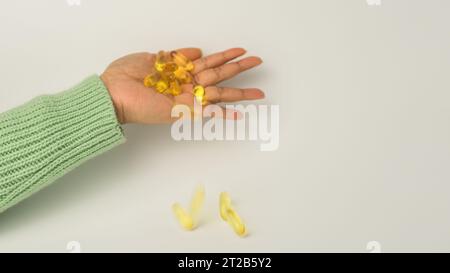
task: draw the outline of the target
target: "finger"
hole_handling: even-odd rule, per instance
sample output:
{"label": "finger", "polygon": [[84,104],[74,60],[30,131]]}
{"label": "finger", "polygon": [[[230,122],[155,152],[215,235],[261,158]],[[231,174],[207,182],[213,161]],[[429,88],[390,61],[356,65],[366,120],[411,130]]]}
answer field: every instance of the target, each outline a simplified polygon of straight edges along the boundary
{"label": "finger", "polygon": [[[203,105],[201,109],[202,109],[202,115],[205,116],[209,116],[207,117],[213,116],[217,118],[220,118],[232,120],[238,120],[242,118],[243,116],[241,112],[237,110],[231,109],[225,108],[227,107],[217,106],[218,107],[219,107],[221,111],[214,111],[213,115],[211,112],[213,109],[207,106],[209,105]],[[188,106],[191,110],[192,117],[194,117],[197,113],[195,111],[194,101],[195,99],[193,95],[188,93],[184,93],[180,95],[175,97],[175,100],[176,104],[180,105],[184,105]]]}
{"label": "finger", "polygon": [[213,54],[203,58],[199,59],[194,62],[194,69],[193,74],[195,74],[210,68],[213,68],[224,64],[246,53],[246,50],[242,48],[233,48],[225,51]]}
{"label": "finger", "polygon": [[179,104],[188,105],[186,106],[193,107],[194,105],[194,97],[192,93],[186,92],[174,97],[176,103]]}
{"label": "finger", "polygon": [[[238,120],[242,119],[243,115],[240,111],[232,109],[229,109],[225,107],[220,106],[221,110],[220,112],[214,112],[214,115],[212,115],[216,118],[220,118],[228,120]],[[206,108],[204,112],[208,112],[208,108]],[[212,116],[209,114],[207,114],[207,116]]]}
{"label": "finger", "polygon": [[175,50],[185,56],[192,61],[199,59],[202,55],[202,53],[201,49],[197,48],[183,48],[181,49]]}
{"label": "finger", "polygon": [[233,102],[245,100],[252,100],[261,99],[265,97],[264,92],[259,89],[255,88],[250,88],[244,89],[234,88],[222,87],[212,86],[206,88],[205,91],[206,95],[205,96],[208,101],[212,103],[225,102]]}
{"label": "finger", "polygon": [[194,86],[192,83],[186,83],[188,84],[183,84],[181,85],[181,89],[182,93],[184,93],[193,94],[193,90]]}
{"label": "finger", "polygon": [[257,66],[261,64],[262,60],[258,57],[248,57],[236,62],[226,64],[219,67],[214,68],[206,70],[194,75],[194,78],[197,83],[206,86],[213,85],[233,77],[238,74],[242,72]]}

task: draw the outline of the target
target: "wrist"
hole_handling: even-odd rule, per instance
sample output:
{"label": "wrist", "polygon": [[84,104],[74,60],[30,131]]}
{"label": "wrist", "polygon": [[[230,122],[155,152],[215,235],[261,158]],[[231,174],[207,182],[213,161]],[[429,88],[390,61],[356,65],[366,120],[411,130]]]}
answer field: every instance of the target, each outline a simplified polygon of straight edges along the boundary
{"label": "wrist", "polygon": [[119,99],[112,90],[110,82],[108,79],[107,74],[106,76],[104,72],[100,77],[100,78],[108,91],[110,97],[113,104],[117,119],[120,124],[125,124],[126,122],[125,118],[123,105],[120,101]]}

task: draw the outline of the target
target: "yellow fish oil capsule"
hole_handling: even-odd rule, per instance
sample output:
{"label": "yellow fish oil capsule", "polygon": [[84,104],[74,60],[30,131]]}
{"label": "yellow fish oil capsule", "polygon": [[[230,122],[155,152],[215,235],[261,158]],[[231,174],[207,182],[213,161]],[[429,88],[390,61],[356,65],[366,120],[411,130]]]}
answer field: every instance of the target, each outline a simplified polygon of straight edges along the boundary
{"label": "yellow fish oil capsule", "polygon": [[178,69],[173,72],[173,74],[177,80],[178,79],[182,84],[190,83],[191,82],[191,78],[190,78],[189,74],[183,67],[179,66]]}
{"label": "yellow fish oil capsule", "polygon": [[242,236],[244,236],[246,233],[245,225],[243,223],[241,219],[237,213],[233,208],[228,208],[227,207],[226,212],[227,221],[233,229],[237,235]]}
{"label": "yellow fish oil capsule", "polygon": [[180,53],[175,51],[171,51],[171,56],[175,63],[176,63],[180,66],[182,66],[185,70],[190,71],[191,71],[194,69],[194,65],[191,60],[190,60],[186,57]]}
{"label": "yellow fish oil capsule", "polygon": [[168,93],[174,95],[172,96],[177,96],[181,94],[181,88],[178,82],[176,81],[172,81],[170,84],[170,86],[168,90]]}
{"label": "yellow fish oil capsule", "polygon": [[160,79],[159,74],[155,73],[153,73],[145,77],[144,81],[144,85],[147,87],[154,87],[156,84]]}
{"label": "yellow fish oil capsule", "polygon": [[159,51],[156,57],[156,60],[154,65],[155,69],[159,72],[163,72],[166,66],[166,65],[169,61],[167,53],[163,51]]}
{"label": "yellow fish oil capsule", "polygon": [[166,73],[172,73],[178,69],[178,65],[175,63],[171,62],[167,62],[164,67],[163,71]]}
{"label": "yellow fish oil capsule", "polygon": [[155,85],[156,86],[154,86],[157,92],[162,93],[167,90],[168,86],[169,88],[167,81],[163,80],[159,80]]}
{"label": "yellow fish oil capsule", "polygon": [[231,200],[228,193],[226,192],[222,192],[220,195],[219,206],[220,210],[220,214],[221,218],[225,221],[227,221],[227,208],[231,207]]}
{"label": "yellow fish oil capsule", "polygon": [[191,213],[195,223],[199,222],[198,221],[199,215],[203,206],[204,201],[205,197],[205,191],[203,186],[202,185],[198,185],[196,189],[191,202]]}
{"label": "yellow fish oil capsule", "polygon": [[164,70],[164,71],[160,73],[161,78],[169,82],[169,83],[172,82],[177,81],[176,77],[174,73],[166,70]]}
{"label": "yellow fish oil capsule", "polygon": [[194,87],[193,92],[195,97],[197,101],[203,105],[207,104],[206,103],[205,94],[205,90],[203,86],[199,85],[198,85]]}
{"label": "yellow fish oil capsule", "polygon": [[231,204],[231,200],[227,192],[222,192],[220,195],[219,205],[220,215],[223,220],[229,223],[230,226],[232,227],[236,234],[242,237],[246,235],[246,229],[245,225],[237,213],[232,207]]}
{"label": "yellow fish oil capsule", "polygon": [[198,221],[201,210],[203,206],[205,195],[204,186],[198,186],[195,191],[191,201],[190,211],[185,210],[176,202],[172,207],[172,209],[181,226],[187,230],[192,230],[198,225]]}
{"label": "yellow fish oil capsule", "polygon": [[172,209],[181,226],[185,229],[188,230],[192,230],[194,227],[194,223],[192,218],[190,214],[183,209],[180,204],[176,203],[172,206]]}

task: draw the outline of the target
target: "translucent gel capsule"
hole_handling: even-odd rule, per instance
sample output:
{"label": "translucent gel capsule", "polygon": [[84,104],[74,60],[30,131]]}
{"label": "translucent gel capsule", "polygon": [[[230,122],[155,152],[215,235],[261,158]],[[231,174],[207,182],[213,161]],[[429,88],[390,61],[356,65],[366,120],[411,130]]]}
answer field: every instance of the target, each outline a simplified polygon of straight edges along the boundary
{"label": "translucent gel capsule", "polygon": [[192,230],[194,227],[194,222],[191,215],[184,210],[181,206],[180,204],[176,203],[172,206],[172,209],[181,226],[185,229],[188,230]]}
{"label": "translucent gel capsule", "polygon": [[235,210],[231,208],[228,208],[226,211],[226,216],[228,220],[227,221],[233,229],[237,235],[242,236],[244,236],[246,232],[245,226],[241,219]]}
{"label": "translucent gel capsule", "polygon": [[200,85],[198,85],[194,87],[193,92],[195,97],[197,101],[203,105],[205,105],[206,104],[205,93],[204,87]]}
{"label": "translucent gel capsule", "polygon": [[245,225],[237,213],[232,207],[231,204],[231,200],[227,192],[222,192],[220,195],[219,207],[220,211],[220,215],[223,220],[229,223],[237,235],[241,236],[245,236],[246,234],[246,230]]}
{"label": "translucent gel capsule", "polygon": [[227,221],[227,208],[231,207],[231,200],[228,194],[229,193],[223,192],[220,195],[219,206],[220,210],[220,214],[221,218],[225,221]]}
{"label": "translucent gel capsule", "polygon": [[204,201],[205,197],[205,191],[203,186],[198,186],[196,189],[191,202],[191,214],[194,221],[196,224],[198,221],[199,215],[203,206]]}
{"label": "translucent gel capsule", "polygon": [[173,72],[174,76],[180,81],[185,84],[186,83],[190,83],[191,79],[189,73],[183,68],[179,66],[178,69]]}
{"label": "translucent gel capsule", "polygon": [[188,84],[192,82],[192,78],[191,74],[187,73],[186,72],[185,76],[180,79],[180,82],[183,84]]}
{"label": "translucent gel capsule", "polygon": [[204,187],[200,185],[196,189],[192,198],[190,206],[190,211],[185,210],[176,202],[172,207],[173,211],[180,224],[184,229],[189,230],[193,230],[198,223],[199,215],[202,209],[204,201],[205,195]]}
{"label": "translucent gel capsule", "polygon": [[154,66],[155,68],[158,72],[162,72],[163,71],[165,66],[164,57],[164,53],[165,52],[161,51],[159,52],[158,52]]}
{"label": "translucent gel capsule", "polygon": [[144,85],[147,87],[154,87],[156,84],[160,79],[160,77],[158,73],[153,73],[145,77],[144,81]]}
{"label": "translucent gel capsule", "polygon": [[154,65],[155,69],[159,72],[163,72],[166,66],[166,65],[169,61],[169,57],[167,53],[163,51],[159,51],[156,57],[156,60]]}
{"label": "translucent gel capsule", "polygon": [[169,86],[167,82],[168,81],[163,80],[159,80],[155,85],[156,86],[154,86],[157,92],[162,93],[167,90],[167,89]]}
{"label": "translucent gel capsule", "polygon": [[170,86],[168,90],[168,93],[174,95],[172,96],[177,96],[181,94],[181,88],[178,82],[176,81],[172,81],[170,84]]}
{"label": "translucent gel capsule", "polygon": [[167,62],[164,67],[163,71],[167,73],[172,73],[178,69],[178,65],[176,63],[172,62]]}
{"label": "translucent gel capsule", "polygon": [[164,71],[160,73],[160,77],[170,84],[170,82],[176,81],[177,80],[174,74],[174,73],[166,71]]}
{"label": "translucent gel capsule", "polygon": [[192,71],[194,69],[194,65],[191,60],[190,60],[186,57],[180,53],[175,51],[172,51],[171,54],[172,57],[175,63],[176,63],[180,66],[184,67],[184,69],[188,71]]}

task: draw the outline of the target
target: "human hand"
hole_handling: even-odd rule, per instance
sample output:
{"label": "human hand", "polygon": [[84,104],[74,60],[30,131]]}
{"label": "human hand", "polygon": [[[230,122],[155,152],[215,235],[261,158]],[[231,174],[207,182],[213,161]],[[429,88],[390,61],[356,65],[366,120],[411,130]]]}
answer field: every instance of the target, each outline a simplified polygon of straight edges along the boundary
{"label": "human hand", "polygon": [[[118,120],[121,124],[130,123],[155,124],[172,122],[171,112],[173,107],[178,104],[183,104],[192,107],[194,103],[193,84],[185,84],[181,86],[182,94],[175,96],[158,93],[154,89],[144,86],[143,81],[146,76],[154,71],[153,65],[157,54],[147,53],[135,53],[121,58],[110,64],[100,77],[109,91],[115,108]],[[242,72],[255,67],[263,62],[259,57],[249,57],[233,62],[229,62],[247,53],[243,48],[234,48],[202,58],[200,49],[192,48],[176,50],[193,61],[195,67],[192,74],[196,83],[205,87],[205,97],[208,103],[233,102],[244,100],[252,100],[264,98],[264,94],[260,89],[254,88],[243,89],[217,86],[218,83],[231,78]],[[224,110],[224,117],[233,119],[237,118],[236,113]]]}

